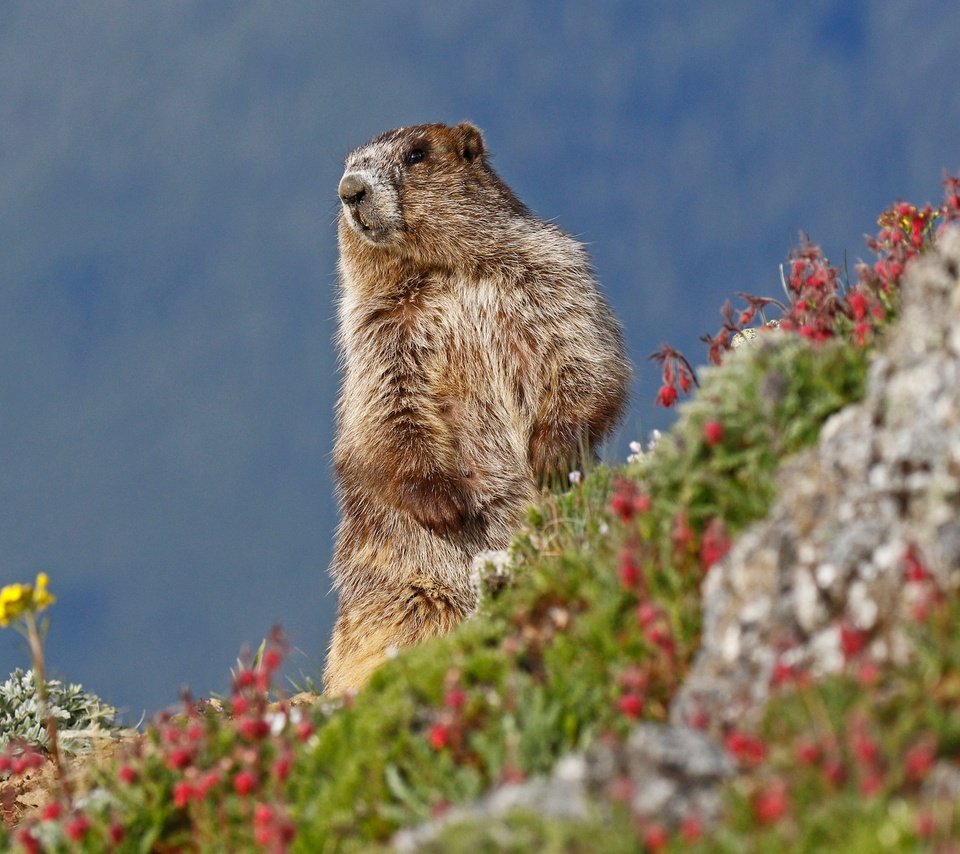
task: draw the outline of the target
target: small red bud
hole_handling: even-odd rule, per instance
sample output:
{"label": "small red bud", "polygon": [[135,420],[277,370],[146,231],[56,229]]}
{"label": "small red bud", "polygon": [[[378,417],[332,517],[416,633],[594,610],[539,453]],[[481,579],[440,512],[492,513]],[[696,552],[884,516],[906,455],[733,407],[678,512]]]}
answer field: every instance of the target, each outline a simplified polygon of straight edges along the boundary
{"label": "small red bud", "polygon": [[703,427],[703,435],[704,439],[709,446],[713,447],[723,441],[724,435],[724,427],[722,423],[716,420],[712,420],[705,423]]}

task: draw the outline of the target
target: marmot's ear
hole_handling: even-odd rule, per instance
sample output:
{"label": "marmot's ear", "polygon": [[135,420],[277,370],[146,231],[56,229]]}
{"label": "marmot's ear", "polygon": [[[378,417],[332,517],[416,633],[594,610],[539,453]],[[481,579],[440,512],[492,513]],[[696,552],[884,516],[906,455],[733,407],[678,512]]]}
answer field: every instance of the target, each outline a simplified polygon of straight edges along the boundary
{"label": "marmot's ear", "polygon": [[463,122],[454,128],[460,153],[463,158],[469,162],[482,158],[485,152],[484,143],[481,131],[471,123]]}

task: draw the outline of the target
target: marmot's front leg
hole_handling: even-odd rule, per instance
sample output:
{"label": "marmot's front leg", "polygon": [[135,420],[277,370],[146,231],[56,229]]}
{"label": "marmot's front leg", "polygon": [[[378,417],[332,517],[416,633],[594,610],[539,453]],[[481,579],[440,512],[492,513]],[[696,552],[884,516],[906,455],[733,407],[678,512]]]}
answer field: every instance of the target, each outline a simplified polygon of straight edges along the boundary
{"label": "marmot's front leg", "polygon": [[555,486],[559,480],[562,486],[569,472],[581,465],[581,455],[586,448],[587,440],[583,428],[579,425],[566,422],[542,422],[534,427],[529,443],[529,458],[537,483],[542,487]]}
{"label": "marmot's front leg", "polygon": [[456,532],[464,527],[470,515],[470,502],[466,486],[462,478],[439,470],[431,470],[422,474],[414,473],[399,479],[395,485],[395,506],[412,516],[419,524],[441,536]]}
{"label": "marmot's front leg", "polygon": [[573,360],[564,368],[546,390],[530,435],[528,450],[530,464],[539,483],[547,486],[558,477],[564,481],[570,470],[583,466],[585,459],[596,460],[598,444],[620,416],[625,405],[628,370],[624,362],[612,354],[609,363],[601,368]]}

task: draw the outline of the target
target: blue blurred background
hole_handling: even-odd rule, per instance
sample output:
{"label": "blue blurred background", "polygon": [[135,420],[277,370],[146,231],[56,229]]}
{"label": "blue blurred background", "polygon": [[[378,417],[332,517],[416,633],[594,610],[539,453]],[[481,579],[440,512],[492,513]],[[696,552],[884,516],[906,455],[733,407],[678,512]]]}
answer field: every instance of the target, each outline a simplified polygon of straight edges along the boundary
{"label": "blue blurred background", "polygon": [[[960,5],[935,2],[590,2],[333,3],[314,0],[86,0],[82,3],[5,0],[0,11],[0,583],[30,579],[43,568],[58,596],[49,643],[52,670],[125,708],[128,720],[174,702],[183,683],[200,695],[227,689],[229,668],[243,644],[254,646],[279,621],[297,648],[289,670],[317,676],[336,606],[326,574],[336,513],[328,470],[337,372],[334,348],[336,186],[344,153],[378,132],[402,124],[470,119],[484,129],[495,167],[533,209],[588,242],[601,282],[625,327],[638,374],[631,411],[612,456],[622,458],[627,441],[669,423],[671,415],[651,406],[658,382],[647,355],[666,340],[703,362],[699,335],[719,327],[718,307],[735,290],[776,294],[779,264],[801,228],[852,269],[878,213],[895,198],[938,201],[942,169],[959,170],[960,89],[955,84]],[[0,676],[26,661],[15,634],[0,632]]]}

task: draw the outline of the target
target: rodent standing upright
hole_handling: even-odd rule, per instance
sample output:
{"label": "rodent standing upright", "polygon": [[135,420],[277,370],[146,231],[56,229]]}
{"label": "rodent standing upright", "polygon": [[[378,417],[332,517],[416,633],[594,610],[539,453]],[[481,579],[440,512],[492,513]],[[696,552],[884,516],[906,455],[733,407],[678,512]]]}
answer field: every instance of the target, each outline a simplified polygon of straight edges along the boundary
{"label": "rodent standing upright", "polygon": [[539,485],[580,465],[585,448],[592,452],[623,413],[630,373],[620,328],[598,290],[583,246],[555,226],[536,218],[489,166],[481,132],[469,123],[453,126],[433,124],[391,130],[349,154],[339,186],[339,346],[343,369],[334,457],[341,514],[331,572],[341,598],[324,677],[328,695],[358,688],[391,651],[449,631],[475,608],[476,594],[470,578],[472,558],[480,551],[507,547]]}

